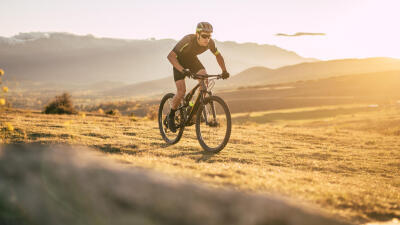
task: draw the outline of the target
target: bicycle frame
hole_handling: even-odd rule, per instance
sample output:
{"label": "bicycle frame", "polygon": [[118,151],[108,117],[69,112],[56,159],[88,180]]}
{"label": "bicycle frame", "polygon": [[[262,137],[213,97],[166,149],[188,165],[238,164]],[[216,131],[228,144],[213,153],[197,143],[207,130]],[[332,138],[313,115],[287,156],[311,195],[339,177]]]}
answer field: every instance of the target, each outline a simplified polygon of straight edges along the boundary
{"label": "bicycle frame", "polygon": [[[192,95],[189,97],[191,98],[186,101],[186,96],[184,99],[184,103],[181,107],[177,108],[180,110],[183,108],[188,106],[188,103],[197,90],[199,88],[200,88],[200,92],[196,99],[194,104],[189,114],[186,118],[184,122],[186,126],[190,120],[191,121],[193,117],[197,112],[198,109],[201,104],[204,104],[204,100],[206,95],[212,96],[212,92],[207,90],[207,87],[205,83],[205,79],[203,77],[198,84],[190,91],[188,95]],[[218,77],[218,75],[207,75],[204,77]],[[215,110],[213,104],[212,106],[212,110],[215,118]],[[203,115],[205,116],[205,121],[208,125],[207,116],[208,115]]]}

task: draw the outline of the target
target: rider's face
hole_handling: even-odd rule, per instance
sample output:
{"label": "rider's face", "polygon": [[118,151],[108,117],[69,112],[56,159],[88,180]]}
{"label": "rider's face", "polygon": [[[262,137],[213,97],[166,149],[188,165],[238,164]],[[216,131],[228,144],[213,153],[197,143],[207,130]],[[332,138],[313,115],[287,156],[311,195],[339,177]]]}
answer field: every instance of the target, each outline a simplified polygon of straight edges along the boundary
{"label": "rider's face", "polygon": [[197,40],[199,45],[202,46],[207,46],[211,38],[211,33],[206,32],[203,32],[195,34],[197,35]]}

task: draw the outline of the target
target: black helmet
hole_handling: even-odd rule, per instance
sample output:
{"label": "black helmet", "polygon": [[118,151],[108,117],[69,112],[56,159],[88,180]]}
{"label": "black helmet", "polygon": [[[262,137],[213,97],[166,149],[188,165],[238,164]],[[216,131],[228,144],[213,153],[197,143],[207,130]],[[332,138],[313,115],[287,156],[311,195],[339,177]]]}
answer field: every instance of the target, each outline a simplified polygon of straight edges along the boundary
{"label": "black helmet", "polygon": [[200,33],[201,32],[206,32],[211,33],[213,32],[213,28],[211,24],[207,22],[201,22],[197,24],[196,32]]}

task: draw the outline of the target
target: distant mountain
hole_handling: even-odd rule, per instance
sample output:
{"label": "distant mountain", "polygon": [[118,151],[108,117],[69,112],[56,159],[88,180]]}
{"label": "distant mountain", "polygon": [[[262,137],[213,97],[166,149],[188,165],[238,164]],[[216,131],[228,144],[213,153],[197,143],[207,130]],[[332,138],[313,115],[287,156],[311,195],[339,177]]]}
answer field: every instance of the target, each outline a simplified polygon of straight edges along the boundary
{"label": "distant mountain", "polygon": [[[238,74],[233,76],[227,80],[219,80],[216,85],[216,89],[233,88],[238,87],[293,82],[304,80],[313,80],[343,75],[379,72],[395,70],[400,70],[400,60],[389,58],[367,58],[365,59],[350,59],[323,61],[308,63],[303,63],[295,65],[282,67],[277,69],[271,69],[263,67],[255,67],[245,70]],[[115,96],[138,96],[153,95],[165,93],[171,91],[175,91],[175,85],[172,76],[170,77],[143,83],[133,84],[108,90],[104,94]],[[187,90],[193,86],[194,82],[188,79]]]}
{"label": "distant mountain", "polygon": [[[166,57],[177,41],[170,39],[157,40],[153,39],[145,40],[132,40],[105,38],[97,38],[91,35],[82,36],[66,33],[46,33],[36,32],[34,33],[21,33],[10,38],[0,37],[0,67],[6,70],[12,79],[20,81],[25,80],[41,82],[92,83],[104,81],[112,81],[132,83],[152,80],[162,78],[172,74],[172,68]],[[234,74],[252,66],[261,66],[274,68],[303,62],[316,61],[315,59],[306,59],[294,53],[275,46],[250,43],[220,42],[216,40],[216,45],[225,58],[228,67],[231,73]],[[218,66],[214,56],[208,52],[200,56],[209,72],[219,72]]]}

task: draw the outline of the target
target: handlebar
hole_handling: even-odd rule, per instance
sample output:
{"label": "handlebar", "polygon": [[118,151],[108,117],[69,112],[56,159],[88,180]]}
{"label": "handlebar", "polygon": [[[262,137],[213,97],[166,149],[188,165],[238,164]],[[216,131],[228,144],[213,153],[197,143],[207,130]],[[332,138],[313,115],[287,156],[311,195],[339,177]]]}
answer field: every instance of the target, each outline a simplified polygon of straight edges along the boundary
{"label": "handlebar", "polygon": [[192,78],[197,79],[205,79],[209,78],[214,77],[217,79],[222,79],[222,74],[216,75],[207,75],[209,74],[204,75],[194,74],[193,73],[189,76]]}

